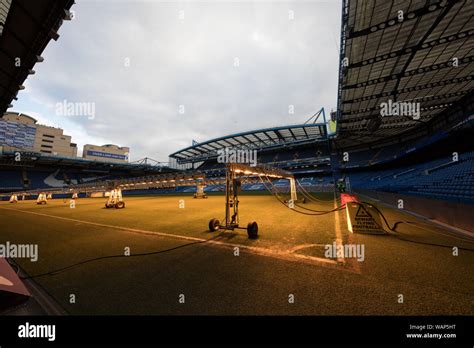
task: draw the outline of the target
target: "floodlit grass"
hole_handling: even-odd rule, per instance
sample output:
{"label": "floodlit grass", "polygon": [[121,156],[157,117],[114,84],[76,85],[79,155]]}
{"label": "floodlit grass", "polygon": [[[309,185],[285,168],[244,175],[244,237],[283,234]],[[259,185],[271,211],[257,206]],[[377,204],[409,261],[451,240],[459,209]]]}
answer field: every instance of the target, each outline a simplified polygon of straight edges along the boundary
{"label": "floodlit grass", "polygon": [[[225,214],[225,201],[223,195],[212,195],[205,199],[195,199],[191,196],[143,196],[139,197],[125,196],[126,209],[108,209],[104,208],[105,198],[90,198],[77,200],[75,209],[69,208],[69,200],[55,199],[49,201],[47,205],[37,205],[32,201],[22,201],[14,205],[3,201],[0,206],[78,220],[150,231],[202,238],[211,238],[213,234],[208,231],[208,223],[211,218],[217,218],[223,222]],[[296,244],[319,244],[332,243],[335,237],[334,228],[334,212],[321,216],[311,216],[299,214],[289,209],[283,205],[271,195],[241,195],[239,204],[240,226],[247,228],[248,222],[255,221],[259,224],[259,239],[255,241],[249,241],[245,230],[235,230],[234,242],[269,247],[287,248]],[[327,202],[302,204],[306,208],[317,210],[330,210],[334,208],[334,201]],[[29,224],[33,224],[39,218],[34,215],[23,214],[21,218]],[[329,200],[330,196],[325,195],[322,199]],[[180,203],[184,203],[184,208],[180,208]],[[49,222],[54,225],[55,220]]]}
{"label": "floodlit grass", "polygon": [[[175,235],[207,239],[217,235],[208,231],[208,222],[212,217],[223,218],[225,204],[224,195],[212,195],[207,199],[194,199],[190,196],[164,196],[124,197],[126,209],[104,209],[104,198],[78,199],[75,208],[70,208],[68,200],[56,199],[49,201],[47,205],[38,205],[33,201],[21,201],[15,205],[0,201],[0,212],[1,226],[0,239],[19,244],[39,244],[39,261],[34,263],[18,258],[17,263],[30,275],[42,273],[98,256],[122,254],[127,246],[133,254],[165,249],[190,242],[183,240],[170,239],[152,235],[129,232],[115,228],[114,226]],[[333,243],[334,239],[334,213],[320,217],[300,215],[288,209],[270,195],[242,195],[240,201],[241,225],[245,227],[249,221],[258,221],[260,228],[258,240],[248,240],[246,230],[227,231],[219,240],[230,244],[256,246],[279,251],[288,251],[296,245]],[[75,313],[82,312],[81,305],[71,306],[66,301],[70,285],[79,286],[78,292],[87,287],[95,287],[103,281],[98,274],[114,274],[107,286],[114,296],[120,297],[131,285],[147,288],[148,276],[133,275],[120,275],[120,279],[112,280],[124,269],[145,269],[149,274],[148,261],[159,262],[160,258],[126,258],[95,262],[52,277],[40,277],[37,281],[65,307]],[[114,312],[107,302],[100,299],[88,299],[86,313],[93,305],[100,313]],[[180,264],[188,255],[197,252],[186,248],[166,255],[166,260]],[[333,210],[333,201],[319,204],[305,204],[312,209]],[[321,248],[310,248],[301,251],[309,254],[321,252]],[[209,267],[218,266],[218,260],[211,260]],[[180,201],[184,199],[184,208],[180,208]],[[82,222],[108,225],[99,226]],[[101,298],[110,294],[100,293]],[[330,196],[319,197],[328,200]]]}
{"label": "floodlit grass", "polygon": [[[449,248],[407,242],[393,237],[349,234],[346,227],[345,212],[339,212],[339,226],[344,243],[364,244],[366,257],[362,264],[350,259],[342,267],[330,268],[245,253],[235,258],[232,248],[210,246],[181,248],[168,253],[151,256],[108,259],[86,264],[55,275],[36,279],[68,312],[75,314],[417,314],[472,314],[474,275],[471,271],[474,260],[474,253],[462,250],[455,258]],[[69,200],[55,199],[42,206],[32,201],[20,201],[17,205],[0,201],[0,243],[7,241],[18,244],[39,244],[39,258],[36,263],[22,258],[15,261],[31,276],[100,256],[123,254],[126,247],[134,254],[167,249],[186,244],[191,241],[158,236],[155,232],[204,239],[217,235],[208,231],[208,222],[212,217],[222,218],[224,214],[224,195],[212,195],[207,199],[194,199],[190,196],[167,195],[161,196],[124,197],[126,209],[104,209],[105,199],[79,199],[74,209],[69,208]],[[245,227],[249,221],[257,221],[260,227],[258,240],[249,240],[245,230],[227,232],[218,239],[229,244],[261,247],[268,250],[290,252],[296,248],[300,254],[323,257],[323,245],[332,243],[336,237],[335,213],[318,216],[301,215],[286,208],[272,196],[262,194],[240,196],[241,225]],[[473,244],[452,236],[446,231],[397,210],[381,207],[391,223],[397,220],[415,221],[417,224],[403,224],[398,227],[402,237],[418,241],[474,248]],[[329,210],[335,208],[330,194],[318,196],[328,202],[304,204],[308,209]],[[287,293],[297,293],[298,303],[288,308]],[[178,304],[177,295],[184,292],[189,302],[184,306]],[[408,302],[404,305],[397,304],[396,299],[401,292]],[[116,227],[149,231],[148,235],[125,230]],[[70,294],[75,294],[77,298],[75,305],[68,302]],[[179,208],[180,200],[184,200],[184,209]]]}

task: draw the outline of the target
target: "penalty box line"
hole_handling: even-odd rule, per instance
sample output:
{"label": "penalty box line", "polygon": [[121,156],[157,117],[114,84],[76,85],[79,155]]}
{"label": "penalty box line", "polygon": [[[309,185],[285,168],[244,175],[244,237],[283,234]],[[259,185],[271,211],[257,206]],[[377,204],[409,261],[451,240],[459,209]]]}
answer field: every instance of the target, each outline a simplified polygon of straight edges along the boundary
{"label": "penalty box line", "polygon": [[307,255],[299,254],[288,252],[274,250],[266,248],[231,243],[214,240],[209,240],[202,238],[193,237],[173,234],[160,232],[150,231],[119,226],[105,224],[69,218],[30,211],[0,207],[0,209],[46,217],[67,221],[123,231],[133,233],[157,236],[189,241],[201,242],[208,241],[205,244],[223,247],[232,248],[238,247],[241,250],[247,251],[248,253],[275,258],[290,261],[310,264],[321,265],[351,272],[355,272],[351,269],[342,267],[340,262],[334,260]]}
{"label": "penalty box line", "polygon": [[[334,223],[336,238],[335,240],[337,247],[342,248],[343,246],[342,226],[340,212],[339,210],[336,210],[334,216]],[[348,265],[353,272],[356,273],[361,274],[361,269],[358,261],[354,259],[350,258],[347,260],[342,256],[337,258],[338,262]],[[338,208],[337,197],[336,192],[334,192],[334,209]],[[353,243],[353,239],[350,233],[348,236],[348,243],[351,244]]]}

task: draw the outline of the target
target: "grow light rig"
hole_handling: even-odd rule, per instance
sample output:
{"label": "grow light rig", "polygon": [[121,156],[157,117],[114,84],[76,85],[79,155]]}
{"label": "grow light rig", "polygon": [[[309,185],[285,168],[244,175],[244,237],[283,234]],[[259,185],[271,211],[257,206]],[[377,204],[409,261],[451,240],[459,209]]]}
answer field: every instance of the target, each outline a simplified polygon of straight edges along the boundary
{"label": "grow light rig", "polygon": [[248,223],[247,228],[239,226],[239,201],[238,196],[240,192],[241,184],[243,178],[262,177],[274,179],[288,179],[290,182],[290,198],[293,202],[297,200],[295,180],[292,173],[268,166],[257,166],[253,167],[248,165],[231,163],[226,165],[226,197],[225,220],[222,224],[216,217],[209,221],[209,230],[213,232],[221,229],[225,230],[246,229],[249,239],[254,239],[258,238],[258,225],[256,221],[252,221]]}

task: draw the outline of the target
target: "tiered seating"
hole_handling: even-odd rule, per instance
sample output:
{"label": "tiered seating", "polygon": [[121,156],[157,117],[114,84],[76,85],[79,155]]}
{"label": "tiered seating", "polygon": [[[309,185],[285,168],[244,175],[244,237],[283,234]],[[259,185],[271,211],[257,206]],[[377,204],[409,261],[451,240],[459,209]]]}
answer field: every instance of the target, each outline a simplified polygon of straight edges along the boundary
{"label": "tiered seating", "polygon": [[22,175],[21,170],[2,170],[4,169],[0,170],[0,188],[4,191],[8,191],[11,189],[21,189],[23,188],[22,179]]}
{"label": "tiered seating", "polygon": [[27,171],[27,176],[30,182],[30,189],[36,189],[38,188],[51,187],[45,183],[45,179],[49,176],[55,172],[45,171]]}
{"label": "tiered seating", "polygon": [[[24,170],[26,171],[18,170],[9,170],[0,170],[0,189],[5,192],[12,190],[33,189],[60,187],[66,186],[68,183],[66,179],[69,179],[69,183],[74,184],[85,182],[97,181],[112,178],[112,176],[101,176],[96,174],[73,172],[72,171],[64,172],[60,170]],[[29,182],[29,186],[23,186],[23,173],[25,173],[25,177]]]}
{"label": "tiered seating", "polygon": [[426,137],[422,139],[416,139],[405,142],[401,144],[393,144],[389,146],[384,146],[379,148],[367,149],[362,149],[358,151],[349,151],[350,159],[348,163],[342,163],[342,153],[339,153],[337,157],[337,166],[342,166],[346,168],[364,167],[379,163],[389,162],[395,159],[402,157],[416,149],[420,149],[426,146],[434,143],[446,134],[441,132],[429,137]]}
{"label": "tiered seating", "polygon": [[431,198],[443,199],[466,202],[474,202],[474,151],[469,153],[461,154],[457,162],[452,162],[452,158],[443,158],[421,164],[411,167],[406,167],[375,172],[367,172],[348,175],[353,188],[363,188],[390,192],[394,192],[419,195]]}
{"label": "tiered seating", "polygon": [[[318,153],[317,149],[313,148],[303,148],[305,149],[292,150],[288,150],[275,153],[275,152],[258,153],[257,160],[257,164],[265,164],[289,170],[293,170],[312,167],[318,165],[325,164],[329,164],[330,158],[325,148]],[[214,160],[210,160],[201,164],[198,169],[204,172],[208,175],[222,175],[225,166],[223,163],[219,163]]]}

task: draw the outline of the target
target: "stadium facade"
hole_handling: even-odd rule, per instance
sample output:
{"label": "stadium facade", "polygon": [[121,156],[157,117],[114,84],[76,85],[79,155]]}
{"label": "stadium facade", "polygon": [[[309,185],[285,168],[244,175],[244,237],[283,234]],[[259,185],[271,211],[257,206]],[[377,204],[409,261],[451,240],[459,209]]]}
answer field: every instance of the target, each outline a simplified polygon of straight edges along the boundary
{"label": "stadium facade", "polygon": [[[37,120],[32,117],[25,114],[11,112],[7,112],[0,119],[0,146],[4,152],[13,151],[20,151],[35,152],[43,156],[54,156],[72,158],[77,158],[77,145],[71,142],[71,136],[65,135],[63,129],[38,124]],[[130,149],[127,147],[122,147],[113,144],[99,145],[86,144],[83,148],[82,158],[92,161],[98,161],[118,163],[128,163]]]}
{"label": "stadium facade", "polygon": [[0,120],[0,145],[7,151],[21,150],[32,151],[47,155],[52,155],[66,157],[77,157],[77,145],[71,142],[71,136],[65,135],[62,129],[38,124],[36,119],[28,115],[19,113],[6,112]]}

